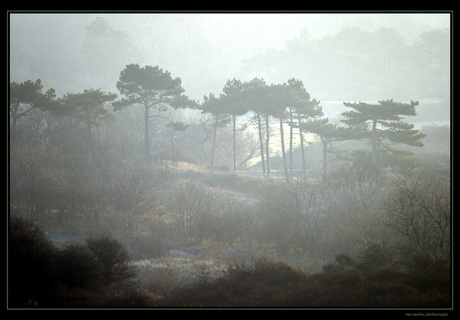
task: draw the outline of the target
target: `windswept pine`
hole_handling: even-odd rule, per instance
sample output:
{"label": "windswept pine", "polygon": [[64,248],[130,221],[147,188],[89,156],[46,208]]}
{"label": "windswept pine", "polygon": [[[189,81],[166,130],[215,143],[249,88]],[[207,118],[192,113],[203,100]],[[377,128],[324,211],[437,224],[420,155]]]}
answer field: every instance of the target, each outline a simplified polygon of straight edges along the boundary
{"label": "windswept pine", "polygon": [[352,127],[365,126],[370,138],[372,152],[371,155],[373,164],[377,163],[379,150],[385,149],[391,151],[390,147],[395,144],[402,144],[419,147],[423,146],[422,140],[426,135],[414,129],[414,125],[403,121],[408,116],[415,116],[416,112],[415,107],[419,104],[416,100],[408,103],[395,102],[392,99],[388,100],[380,100],[377,105],[363,102],[356,103],[344,102],[345,106],[354,110],[342,112],[343,120],[340,120]]}

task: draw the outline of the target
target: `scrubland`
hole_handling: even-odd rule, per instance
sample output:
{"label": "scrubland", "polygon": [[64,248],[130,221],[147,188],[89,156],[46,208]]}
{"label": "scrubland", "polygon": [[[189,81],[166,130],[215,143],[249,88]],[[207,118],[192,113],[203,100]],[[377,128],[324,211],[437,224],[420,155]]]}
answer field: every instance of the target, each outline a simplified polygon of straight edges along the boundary
{"label": "scrubland", "polygon": [[[101,209],[96,224],[90,226],[84,223],[94,213],[73,217],[71,228],[59,220],[58,212],[48,211],[48,224],[12,216],[10,223],[10,254],[20,254],[20,258],[10,257],[10,301],[12,307],[148,307],[357,307],[447,307],[451,306],[450,208],[447,170],[429,167],[402,174],[363,164],[344,167],[330,175],[327,181],[294,179],[289,182],[275,176],[269,179],[242,173],[236,175],[226,172],[210,173],[196,165],[165,163],[163,167],[141,175],[134,168],[120,185],[136,180],[139,188],[134,195],[137,200],[128,211],[114,213],[111,205]],[[88,246],[95,239],[117,243],[127,270],[126,277],[104,282],[104,268],[99,257]],[[36,287],[35,276],[46,282]],[[11,236],[12,228],[20,233],[18,237]],[[148,213],[141,213],[139,208],[150,208]],[[25,296],[16,297],[19,287]],[[161,187],[152,189],[152,181]],[[30,264],[22,259],[27,254]],[[123,198],[114,199],[124,205]],[[35,265],[44,262],[41,269]]]}

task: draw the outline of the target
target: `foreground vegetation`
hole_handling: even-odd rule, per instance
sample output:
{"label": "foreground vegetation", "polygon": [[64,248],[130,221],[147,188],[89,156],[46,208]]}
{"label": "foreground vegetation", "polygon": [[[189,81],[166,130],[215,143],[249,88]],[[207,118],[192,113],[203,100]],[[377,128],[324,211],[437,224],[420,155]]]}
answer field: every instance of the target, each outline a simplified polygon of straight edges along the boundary
{"label": "foreground vegetation", "polygon": [[[151,171],[128,171],[124,181],[130,188],[120,190],[111,201],[117,201],[119,211],[113,212],[111,202],[101,203],[96,223],[90,227],[86,224],[93,217],[94,211],[73,216],[71,222],[58,218],[71,211],[51,212],[31,222],[14,214],[10,218],[9,249],[9,307],[277,307],[447,307],[451,306],[450,217],[450,192],[448,170],[431,166],[401,174],[387,171],[371,165],[358,164],[342,168],[325,181],[270,179],[224,173],[208,174],[190,166]],[[58,246],[49,240],[48,232],[71,231],[89,239],[85,242]],[[126,191],[135,198],[124,207]],[[176,184],[167,183],[169,176],[175,176]],[[150,213],[142,213],[141,208],[152,208]],[[154,183],[163,187],[154,192]]]}
{"label": "foreground vegetation", "polygon": [[11,307],[217,307],[404,307],[449,307],[451,303],[451,273],[449,261],[445,256],[428,253],[417,253],[412,258],[380,264],[370,257],[364,257],[357,261],[346,255],[336,255],[335,261],[324,265],[321,272],[309,274],[281,262],[277,262],[261,257],[235,257],[227,263],[220,276],[215,279],[209,279],[209,269],[202,267],[196,269],[195,280],[191,286],[179,288],[160,298],[153,298],[145,287],[134,286],[135,270],[125,249],[119,242],[105,237],[87,240],[86,245],[74,245],[58,249],[51,244],[40,230],[25,220],[13,218],[11,224],[9,277],[9,301]]}
{"label": "foreground vegetation", "polygon": [[450,307],[450,291],[449,264],[443,258],[420,254],[413,262],[405,261],[383,266],[373,266],[368,262],[355,263],[348,255],[337,255],[335,263],[325,265],[322,272],[311,274],[306,274],[283,263],[269,261],[265,259],[241,260],[229,264],[222,277],[210,283],[205,283],[182,291],[170,298],[159,302],[159,306],[188,306],[201,307],[205,306],[282,307],[421,307]]}

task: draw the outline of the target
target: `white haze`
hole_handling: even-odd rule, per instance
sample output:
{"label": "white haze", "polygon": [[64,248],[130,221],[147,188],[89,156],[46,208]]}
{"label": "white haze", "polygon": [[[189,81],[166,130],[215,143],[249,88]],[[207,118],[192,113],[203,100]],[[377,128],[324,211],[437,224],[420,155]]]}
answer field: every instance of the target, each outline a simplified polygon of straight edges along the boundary
{"label": "white haze", "polygon": [[[250,80],[254,77],[262,78],[268,83],[282,83],[293,77],[301,79],[313,98],[323,101],[330,101],[369,100],[393,98],[403,101],[424,98],[441,98],[436,96],[425,97],[415,94],[404,96],[378,91],[371,96],[359,92],[355,87],[347,89],[347,77],[336,76],[326,60],[316,67],[314,74],[292,67],[284,71],[279,71],[287,62],[278,56],[285,53],[290,42],[305,39],[312,41],[333,36],[345,28],[358,28],[364,31],[374,32],[380,28],[389,28],[395,30],[407,44],[417,42],[422,33],[433,30],[450,28],[450,14],[327,14],[323,13],[255,14],[244,13],[240,14],[165,14],[161,13],[137,14],[18,14],[10,15],[10,76],[12,81],[21,81],[40,78],[45,87],[53,87],[60,96],[68,92],[80,92],[85,89],[96,88],[118,93],[115,85],[119,74],[126,64],[155,65],[171,72],[173,77],[180,77],[187,94],[191,99],[202,100],[203,95],[220,92],[228,79]],[[128,36],[131,46],[125,52],[103,51],[104,57],[93,57],[91,52],[84,52],[82,45],[86,33],[85,26],[98,17],[106,19],[112,28]],[[331,82],[337,81],[341,88],[351,95],[334,94],[334,87],[328,88],[322,83],[316,83],[315,78],[325,78],[331,73]],[[441,120],[448,120],[450,104],[448,82],[439,108],[443,115]],[[102,59],[104,63],[100,70],[88,66],[88,61]],[[261,64],[254,70],[248,70],[255,62]]]}

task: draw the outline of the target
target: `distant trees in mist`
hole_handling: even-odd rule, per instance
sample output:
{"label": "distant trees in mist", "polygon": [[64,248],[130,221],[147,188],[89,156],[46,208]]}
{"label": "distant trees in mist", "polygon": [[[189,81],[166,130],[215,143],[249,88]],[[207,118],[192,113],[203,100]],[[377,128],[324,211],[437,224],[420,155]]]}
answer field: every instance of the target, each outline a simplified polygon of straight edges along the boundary
{"label": "distant trees in mist", "polygon": [[[223,89],[223,93],[217,98],[211,94],[204,99],[203,110],[212,113],[216,119],[220,118],[231,117],[233,126],[233,153],[234,173],[237,172],[235,139],[236,133],[236,115],[242,116],[247,114],[251,114],[257,128],[262,168],[264,176],[270,176],[270,119],[279,119],[280,144],[283,162],[284,174],[288,179],[287,157],[285,149],[284,134],[284,124],[289,115],[291,115],[288,122],[291,128],[289,137],[291,142],[289,150],[292,160],[292,150],[293,128],[298,127],[303,148],[303,137],[300,125],[294,122],[292,115],[294,111],[298,116],[294,119],[300,122],[301,118],[306,119],[310,117],[322,115],[322,111],[318,101],[310,101],[310,97],[300,80],[290,79],[287,83],[280,85],[266,85],[262,79],[256,78],[248,82],[242,82],[235,79],[229,80]],[[262,119],[265,120],[265,129],[263,128]],[[303,162],[304,174],[305,172],[305,163]],[[264,139],[265,141],[265,156],[264,153]]]}
{"label": "distant trees in mist", "polygon": [[[128,149],[138,149],[139,128],[143,127],[143,155],[145,164],[154,159],[152,148],[167,144],[171,146],[171,155],[179,151],[181,137],[171,140],[175,133],[165,137],[173,128],[163,129],[166,124],[185,120],[177,108],[197,109],[212,116],[214,121],[207,161],[212,171],[217,161],[225,162],[236,173],[240,162],[249,156],[253,159],[260,158],[259,164],[264,175],[270,176],[271,168],[270,160],[278,151],[282,160],[281,165],[287,180],[297,168],[306,177],[305,133],[313,134],[320,138],[323,145],[322,173],[326,175],[328,146],[334,141],[357,140],[369,140],[371,147],[370,158],[375,164],[378,160],[377,153],[381,155],[380,160],[388,164],[387,158],[394,164],[403,159],[406,163],[411,153],[394,148],[394,144],[405,143],[412,139],[411,145],[420,145],[423,135],[408,126],[403,117],[416,115],[415,108],[409,114],[389,112],[392,117],[398,115],[399,121],[392,120],[391,129],[385,115],[376,122],[370,118],[359,123],[343,114],[343,126],[330,125],[320,127],[322,112],[320,101],[309,96],[311,91],[326,97],[331,101],[336,93],[352,102],[354,97],[366,97],[366,102],[392,96],[398,99],[423,96],[429,87],[431,96],[445,97],[445,93],[439,85],[446,85],[445,77],[449,51],[446,30],[435,30],[422,34],[418,40],[411,43],[392,28],[381,28],[372,32],[356,28],[346,28],[334,35],[313,40],[306,30],[288,41],[284,50],[270,51],[246,61],[244,79],[256,75],[251,81],[228,79],[221,93],[210,93],[201,103],[188,99],[179,77],[173,78],[169,71],[148,65],[143,67],[135,63],[126,64],[127,60],[140,61],[143,54],[129,34],[120,30],[103,17],[96,17],[83,26],[83,32],[76,42],[68,45],[67,50],[78,46],[78,70],[68,74],[68,79],[63,82],[62,73],[53,77],[61,83],[73,83],[80,77],[79,84],[88,83],[94,88],[84,88],[81,93],[70,92],[58,99],[53,88],[44,93],[41,81],[11,82],[10,124],[15,127],[19,119],[28,115],[34,110],[51,111],[54,116],[70,116],[73,122],[81,121],[100,134],[100,128],[118,117],[121,128],[126,129],[126,115],[132,119],[137,112],[126,111],[127,106],[142,105],[143,124],[132,122],[130,130],[121,130],[132,136],[119,137],[125,157]],[[233,140],[230,148],[234,161],[228,157],[223,161],[216,156],[215,147],[219,142],[218,127],[232,127]],[[249,124],[257,129],[258,147],[243,155],[237,146],[240,131],[247,131]],[[293,168],[292,153],[297,146],[301,152],[301,166]],[[271,79],[289,78],[285,83],[267,84],[258,74],[266,75]],[[19,51],[16,43],[12,45],[18,53],[17,61],[27,60],[27,50]],[[116,102],[115,94],[103,91],[116,86],[121,96]],[[389,111],[388,100],[385,106],[376,107],[381,116]],[[43,70],[41,66],[38,70],[47,78],[52,70]],[[368,132],[350,134],[351,127]],[[320,68],[325,65],[332,71],[333,76]],[[364,103],[347,102],[346,106],[358,106]],[[336,82],[351,84],[344,95],[345,87]],[[13,65],[17,68],[26,66],[14,60]],[[265,63],[272,60],[276,56],[280,64]],[[348,156],[361,157],[363,153],[352,153]],[[285,133],[287,127],[289,131],[289,139]],[[43,25],[45,30],[51,26]]]}
{"label": "distant trees in mist", "polygon": [[[69,93],[62,98],[56,98],[53,88],[43,94],[41,80],[19,83],[11,82],[10,87],[11,97],[9,106],[12,129],[18,132],[17,125],[19,119],[25,117],[35,109],[49,113],[59,121],[65,117],[75,125],[85,125],[89,135],[92,128],[96,129],[100,140],[100,128],[117,119],[116,114],[109,109],[109,105],[113,104],[113,110],[119,112],[128,106],[142,105],[143,117],[143,158],[146,165],[150,165],[152,139],[151,126],[160,121],[166,122],[164,131],[185,132],[189,126],[172,114],[179,108],[200,111],[205,114],[211,114],[214,120],[210,156],[210,169],[214,170],[215,154],[218,128],[225,126],[230,122],[232,127],[232,135],[233,173],[237,173],[238,163],[237,132],[247,128],[251,123],[257,129],[258,143],[258,152],[263,175],[269,177],[271,172],[270,159],[273,143],[270,139],[273,131],[273,119],[278,122],[278,128],[283,172],[287,181],[293,172],[294,131],[298,132],[302,161],[302,176],[306,178],[305,134],[310,133],[319,136],[323,144],[323,175],[327,174],[327,145],[333,141],[356,140],[369,139],[371,146],[371,159],[373,164],[382,163],[377,156],[377,148],[390,155],[409,156],[411,152],[399,150],[392,145],[403,143],[412,146],[423,146],[421,140],[425,135],[416,130],[413,125],[403,121],[405,116],[416,116],[415,106],[419,103],[404,104],[392,100],[380,101],[378,105],[360,102],[356,103],[343,102],[345,106],[355,109],[343,113],[342,126],[328,124],[328,118],[319,118],[324,114],[319,101],[310,97],[301,80],[289,79],[286,83],[268,85],[261,79],[256,78],[246,83],[236,79],[228,80],[218,97],[211,93],[201,104],[188,98],[183,93],[180,78],[173,79],[169,73],[156,67],[146,66],[142,68],[138,65],[131,64],[120,72],[120,80],[117,85],[123,97],[115,102],[116,94],[90,89],[77,94]],[[123,146],[123,156],[126,157],[127,137],[121,137]],[[171,143],[171,153],[176,154],[175,141],[172,132]],[[257,156],[252,150],[246,161]],[[284,136],[285,127],[289,127],[289,135]],[[237,118],[240,127],[237,131]],[[154,135],[162,131],[157,129]],[[386,139],[391,143],[383,143]],[[286,144],[290,146],[286,152]]]}
{"label": "distant trees in mist", "polygon": [[357,27],[347,27],[334,34],[314,39],[307,28],[296,37],[288,41],[285,49],[267,51],[247,59],[243,65],[249,76],[255,76],[261,73],[272,79],[294,75],[301,78],[314,94],[322,96],[324,100],[350,100],[357,99],[371,101],[392,97],[397,100],[413,100],[425,97],[441,97],[447,99],[450,94],[448,88],[450,70],[450,29],[438,29],[425,32],[417,39],[406,39],[396,29],[389,27],[382,27],[375,30],[367,30]]}

